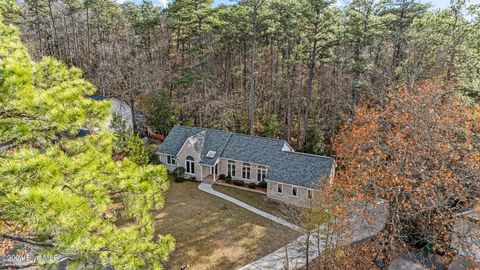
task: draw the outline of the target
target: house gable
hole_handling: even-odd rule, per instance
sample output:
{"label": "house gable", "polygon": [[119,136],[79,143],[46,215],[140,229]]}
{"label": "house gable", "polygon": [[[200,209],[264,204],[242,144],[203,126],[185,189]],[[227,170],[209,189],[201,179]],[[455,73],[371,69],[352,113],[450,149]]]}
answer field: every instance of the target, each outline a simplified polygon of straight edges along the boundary
{"label": "house gable", "polygon": [[[191,140],[187,139],[180,150],[176,156],[177,159],[182,160],[186,160],[184,159],[188,156],[192,156],[195,160],[196,162],[200,162],[201,160],[201,156],[200,154],[195,147],[195,145]],[[184,164],[181,165],[184,166]]]}

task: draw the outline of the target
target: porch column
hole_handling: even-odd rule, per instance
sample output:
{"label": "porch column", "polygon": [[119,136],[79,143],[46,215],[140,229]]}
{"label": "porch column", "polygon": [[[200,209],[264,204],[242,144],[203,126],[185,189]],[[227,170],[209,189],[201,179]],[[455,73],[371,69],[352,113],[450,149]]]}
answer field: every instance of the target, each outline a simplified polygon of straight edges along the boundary
{"label": "porch column", "polygon": [[215,164],[212,168],[213,172],[213,180],[214,182],[216,178],[215,177]]}
{"label": "porch column", "polygon": [[200,177],[200,181],[203,181],[203,166],[200,164],[199,163],[201,171]]}

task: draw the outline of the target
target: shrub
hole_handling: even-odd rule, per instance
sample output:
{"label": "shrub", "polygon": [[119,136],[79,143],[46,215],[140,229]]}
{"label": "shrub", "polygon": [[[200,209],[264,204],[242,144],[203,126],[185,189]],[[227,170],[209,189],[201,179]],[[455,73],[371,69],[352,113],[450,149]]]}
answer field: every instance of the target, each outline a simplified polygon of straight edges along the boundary
{"label": "shrub", "polygon": [[230,184],[232,182],[232,178],[229,176],[228,175],[225,179],[225,182]]}
{"label": "shrub", "polygon": [[172,173],[172,174],[175,180],[175,182],[182,182],[186,179],[184,179],[185,173],[185,168],[183,167],[176,167]]}
{"label": "shrub", "polygon": [[255,189],[257,185],[255,183],[251,182],[249,184],[248,182],[248,187],[251,189]]}
{"label": "shrub", "polygon": [[192,176],[190,179],[190,180],[195,181],[196,181],[196,176]]}
{"label": "shrub", "polygon": [[225,180],[226,178],[225,174],[220,174],[219,176],[219,180]]}
{"label": "shrub", "polygon": [[148,163],[149,159],[149,155],[146,143],[137,135],[133,133],[132,132],[127,140],[127,144],[125,150],[128,158],[136,163],[140,165],[145,165]]}
{"label": "shrub", "polygon": [[158,155],[157,154],[153,154],[153,153],[149,155],[149,164],[152,164],[157,165],[161,164],[161,162]]}
{"label": "shrub", "polygon": [[257,185],[258,187],[263,188],[267,188],[267,182],[263,180],[264,181],[259,182]]}
{"label": "shrub", "polygon": [[239,186],[243,186],[244,185],[244,181],[242,180],[232,180],[233,184]]}

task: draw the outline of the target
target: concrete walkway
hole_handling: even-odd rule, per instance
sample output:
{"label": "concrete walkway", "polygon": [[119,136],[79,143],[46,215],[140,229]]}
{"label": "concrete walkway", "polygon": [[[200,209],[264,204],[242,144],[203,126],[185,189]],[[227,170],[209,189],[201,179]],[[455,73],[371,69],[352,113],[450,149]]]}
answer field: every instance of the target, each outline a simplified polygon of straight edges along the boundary
{"label": "concrete walkway", "polygon": [[[309,261],[315,260],[324,249],[325,245],[324,236],[314,232],[309,234],[309,238],[306,233],[293,242],[239,269],[242,270],[278,270],[301,269],[306,265],[306,245],[309,241]],[[387,205],[382,203],[372,206],[369,211],[371,219],[359,216],[352,216],[350,219],[351,225],[351,229],[344,233],[339,239],[330,239],[331,243],[335,243],[339,246],[346,246],[369,238],[377,234],[384,227],[387,216]]]}
{"label": "concrete walkway", "polygon": [[256,208],[248,204],[213,189],[211,184],[205,183],[203,182],[199,184],[198,189],[228,201],[234,204],[252,212],[256,214],[271,220],[275,222],[300,232],[300,228],[296,225],[285,220],[263,211]]}
{"label": "concrete walkway", "polygon": [[[313,260],[319,256],[319,252],[323,251],[325,243],[322,235],[315,233],[311,233],[310,235],[304,234],[291,243],[239,269],[242,270],[274,270],[299,269],[305,266],[306,262],[306,243],[309,242],[309,261]],[[378,233],[384,226],[387,217],[386,213],[387,205],[382,203],[371,207],[371,213],[372,219],[358,216],[353,216],[350,218],[351,224],[351,230],[343,238],[336,241],[341,246],[345,246],[368,238]],[[214,190],[211,184],[201,183],[198,187],[198,189],[231,202],[241,207],[273,221],[300,232],[303,231],[298,226],[280,218],[260,210],[234,198]],[[310,241],[307,242],[307,236]]]}
{"label": "concrete walkway", "polygon": [[[306,252],[307,234],[301,236],[296,240],[289,244],[271,253],[260,259],[240,268],[239,270],[278,270],[301,269],[306,265]],[[309,262],[313,260],[319,256],[319,250],[322,252],[325,244],[323,240],[318,238],[318,234],[312,233],[310,237]]]}

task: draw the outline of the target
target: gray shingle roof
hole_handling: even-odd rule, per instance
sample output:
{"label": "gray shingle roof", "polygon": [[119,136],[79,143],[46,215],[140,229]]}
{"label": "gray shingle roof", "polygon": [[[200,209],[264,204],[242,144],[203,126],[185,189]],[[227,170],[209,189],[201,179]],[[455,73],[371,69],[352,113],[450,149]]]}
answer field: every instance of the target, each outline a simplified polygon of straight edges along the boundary
{"label": "gray shingle roof", "polygon": [[192,136],[204,130],[204,129],[200,128],[196,128],[180,126],[176,125],[172,129],[169,134],[162,143],[157,150],[157,153],[161,153],[176,156],[187,139]]}
{"label": "gray shingle roof", "polygon": [[[284,140],[253,136],[245,135],[210,129],[180,126],[175,125],[167,137],[157,150],[157,153],[173,155],[177,155],[183,145],[187,139],[191,138],[197,151],[201,153],[201,164],[213,166],[219,157],[268,166],[267,179],[270,180],[310,188],[314,188],[318,180],[326,178],[330,176],[334,161],[332,158],[321,156],[289,151],[284,151],[284,146],[288,145]],[[212,159],[205,156],[210,151],[216,151],[215,155]]]}
{"label": "gray shingle roof", "polygon": [[[214,165],[218,158],[221,154],[227,143],[232,135],[232,133],[225,132],[217,130],[209,129],[205,131],[206,133],[205,141],[203,149],[201,152],[201,160],[202,158],[201,164],[211,165],[210,166]],[[209,151],[216,151],[215,155],[211,158],[207,157],[206,156]]]}

